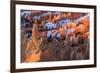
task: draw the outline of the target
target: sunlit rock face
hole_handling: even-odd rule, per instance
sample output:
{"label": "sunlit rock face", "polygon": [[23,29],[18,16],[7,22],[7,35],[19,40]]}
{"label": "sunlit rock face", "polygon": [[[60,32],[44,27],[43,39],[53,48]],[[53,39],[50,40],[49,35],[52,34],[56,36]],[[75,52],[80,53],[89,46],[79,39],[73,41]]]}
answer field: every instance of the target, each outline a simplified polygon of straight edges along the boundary
{"label": "sunlit rock face", "polygon": [[40,61],[41,50],[39,49],[40,41],[38,38],[39,38],[39,36],[38,32],[34,26],[33,25],[32,32],[32,39],[28,42],[25,50],[25,54],[24,59],[25,57],[25,62],[35,62]]}
{"label": "sunlit rock face", "polygon": [[36,62],[40,60],[40,57],[41,51],[39,50],[40,49],[35,46],[33,41],[31,40],[30,40],[25,51],[25,62]]}

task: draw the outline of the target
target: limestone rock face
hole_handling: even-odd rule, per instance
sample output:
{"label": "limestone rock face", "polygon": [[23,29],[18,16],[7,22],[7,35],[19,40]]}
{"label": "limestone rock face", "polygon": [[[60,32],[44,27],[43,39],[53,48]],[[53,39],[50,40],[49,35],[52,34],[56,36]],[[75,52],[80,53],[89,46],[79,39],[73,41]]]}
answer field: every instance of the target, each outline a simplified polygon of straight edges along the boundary
{"label": "limestone rock face", "polygon": [[25,54],[24,59],[25,57],[25,62],[35,62],[40,61],[41,50],[40,50],[39,46],[41,42],[40,41],[42,40],[38,39],[39,36],[37,31],[35,27],[33,25],[32,32],[32,39],[29,41],[25,50]]}
{"label": "limestone rock face", "polygon": [[25,62],[36,62],[40,60],[40,57],[41,51],[35,46],[33,41],[31,40],[30,40],[25,51]]}

